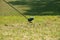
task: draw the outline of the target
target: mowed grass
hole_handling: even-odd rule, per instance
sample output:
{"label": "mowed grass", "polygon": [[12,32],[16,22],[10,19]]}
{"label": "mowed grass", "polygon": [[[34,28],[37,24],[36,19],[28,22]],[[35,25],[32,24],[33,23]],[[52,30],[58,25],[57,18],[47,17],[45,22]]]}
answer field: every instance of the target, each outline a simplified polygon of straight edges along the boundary
{"label": "mowed grass", "polygon": [[23,17],[17,16],[3,16],[5,17],[1,16],[0,17],[0,40],[60,40],[60,16],[37,16],[33,17],[35,18],[33,22],[34,23],[28,23],[28,21],[26,21]]}
{"label": "mowed grass", "polygon": [[[2,11],[0,8],[1,12],[0,10],[0,40],[60,40],[60,16],[47,16],[49,15],[45,16],[34,16],[34,21],[33,19],[32,23],[30,23],[22,16],[13,9],[7,5],[7,4],[2,1],[3,2],[2,5],[4,5],[0,7],[2,7]],[[18,10],[22,11],[20,12],[26,12],[21,10],[23,9],[24,10],[29,10],[30,8],[31,7],[23,6],[14,6],[18,8]],[[27,16],[28,18],[31,16]],[[8,1],[9,0],[7,0],[7,1]],[[5,17],[5,15],[6,15],[6,16]]]}

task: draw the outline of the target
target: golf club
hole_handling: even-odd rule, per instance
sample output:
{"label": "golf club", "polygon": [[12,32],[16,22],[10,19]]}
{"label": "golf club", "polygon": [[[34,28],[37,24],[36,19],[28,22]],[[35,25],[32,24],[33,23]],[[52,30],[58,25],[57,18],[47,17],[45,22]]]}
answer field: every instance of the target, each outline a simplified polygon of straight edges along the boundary
{"label": "golf club", "polygon": [[3,0],[4,2],[8,4],[8,5],[14,9],[23,16],[28,20],[28,22],[32,23],[32,20],[35,18],[28,18],[18,10],[9,3],[7,1]]}

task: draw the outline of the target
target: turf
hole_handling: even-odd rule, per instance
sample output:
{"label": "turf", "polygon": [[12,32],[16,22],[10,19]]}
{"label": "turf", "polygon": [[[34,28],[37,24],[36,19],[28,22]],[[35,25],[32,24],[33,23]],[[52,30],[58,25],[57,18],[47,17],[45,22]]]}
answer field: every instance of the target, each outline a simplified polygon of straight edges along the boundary
{"label": "turf", "polygon": [[[60,40],[60,17],[58,16],[52,16],[54,17],[50,16],[41,16],[43,17],[39,16],[40,17],[36,16],[35,17],[36,19],[32,22],[34,23],[28,23],[22,16],[20,19],[20,16],[7,16],[9,17],[5,16],[4,17],[0,17],[0,40]],[[12,17],[12,18],[11,19],[11,17]],[[23,20],[22,21],[22,19],[23,19]],[[38,19],[39,19],[39,20],[38,21]]]}
{"label": "turf", "polygon": [[[0,11],[1,9],[0,14],[0,40],[60,40],[60,16],[58,15],[41,15],[43,16],[35,15],[26,15],[28,18],[32,16],[34,17],[34,21],[33,19],[32,23],[30,23],[21,15],[13,9],[1,0],[0,2],[1,3],[0,9],[1,7]],[[26,11],[26,10],[30,10],[31,8],[29,6],[25,5],[24,6],[22,5],[18,5],[20,6],[15,5],[14,7],[15,7],[20,11],[23,13],[27,12]],[[8,1],[9,0],[7,0],[7,1]],[[2,4],[1,2],[2,1]],[[2,7],[2,5],[3,5],[3,6]],[[22,9],[23,9],[23,10],[22,11]],[[57,14],[57,13],[56,12],[56,14]]]}

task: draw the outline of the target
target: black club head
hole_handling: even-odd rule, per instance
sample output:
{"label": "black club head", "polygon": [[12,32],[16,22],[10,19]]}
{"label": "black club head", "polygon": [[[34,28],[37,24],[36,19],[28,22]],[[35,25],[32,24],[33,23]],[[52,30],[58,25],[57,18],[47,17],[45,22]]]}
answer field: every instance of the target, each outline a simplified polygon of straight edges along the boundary
{"label": "black club head", "polygon": [[33,19],[34,21],[34,18],[28,18],[28,20],[31,24]]}

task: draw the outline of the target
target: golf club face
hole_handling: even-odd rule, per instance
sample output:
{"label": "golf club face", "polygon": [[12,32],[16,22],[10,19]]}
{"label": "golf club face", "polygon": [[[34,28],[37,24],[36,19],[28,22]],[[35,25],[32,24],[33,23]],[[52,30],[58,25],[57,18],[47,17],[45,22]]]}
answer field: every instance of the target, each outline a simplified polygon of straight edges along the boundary
{"label": "golf club face", "polygon": [[28,18],[28,22],[33,23],[31,22],[35,19],[33,18]]}

